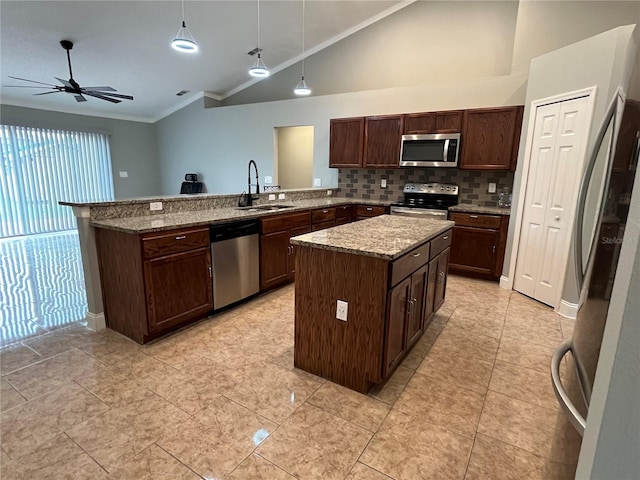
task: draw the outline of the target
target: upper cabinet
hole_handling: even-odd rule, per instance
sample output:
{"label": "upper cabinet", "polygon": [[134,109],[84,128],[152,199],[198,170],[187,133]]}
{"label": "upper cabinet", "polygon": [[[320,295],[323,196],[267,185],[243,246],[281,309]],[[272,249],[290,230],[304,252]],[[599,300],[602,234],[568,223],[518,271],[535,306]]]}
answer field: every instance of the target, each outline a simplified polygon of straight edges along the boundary
{"label": "upper cabinet", "polygon": [[403,115],[390,115],[388,116],[378,116],[366,117],[365,124],[364,161],[363,165],[367,168],[398,168],[399,164],[401,140],[403,129]]}
{"label": "upper cabinet", "polygon": [[456,133],[461,131],[463,111],[454,111],[430,112],[404,114],[404,134],[422,134],[445,133]]}
{"label": "upper cabinet", "polygon": [[462,169],[487,170],[502,170],[515,169],[520,138],[520,132],[524,107],[520,106],[496,108],[466,110],[463,115],[462,134],[462,151],[458,167]]}
{"label": "upper cabinet", "polygon": [[365,117],[358,117],[354,118],[330,119],[330,167],[347,168],[358,168],[363,166],[364,129],[365,121]]}

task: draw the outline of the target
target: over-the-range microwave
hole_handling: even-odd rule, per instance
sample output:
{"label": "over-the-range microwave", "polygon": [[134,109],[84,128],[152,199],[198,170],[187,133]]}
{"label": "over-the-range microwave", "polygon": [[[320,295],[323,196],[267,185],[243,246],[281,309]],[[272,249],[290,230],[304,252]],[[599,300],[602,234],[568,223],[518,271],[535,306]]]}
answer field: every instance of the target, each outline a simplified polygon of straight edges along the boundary
{"label": "over-the-range microwave", "polygon": [[450,134],[425,134],[403,135],[401,144],[400,163],[400,167],[456,167],[458,163],[458,158],[460,143],[460,133],[452,133]]}

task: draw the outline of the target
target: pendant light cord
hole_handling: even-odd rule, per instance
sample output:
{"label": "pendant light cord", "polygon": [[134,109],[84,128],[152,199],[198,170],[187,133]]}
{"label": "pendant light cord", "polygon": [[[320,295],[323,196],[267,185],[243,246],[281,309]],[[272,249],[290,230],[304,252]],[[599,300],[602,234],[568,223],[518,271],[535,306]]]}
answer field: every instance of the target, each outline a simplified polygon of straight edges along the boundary
{"label": "pendant light cord", "polygon": [[302,56],[303,54],[302,63],[302,76],[304,79],[305,63],[305,54],[304,56],[305,50],[305,0],[302,0]]}
{"label": "pendant light cord", "polygon": [[258,42],[257,40],[258,46],[258,55],[260,56],[261,51],[260,44],[260,0],[257,0],[257,24]]}
{"label": "pendant light cord", "polygon": [[184,0],[181,1],[182,9],[182,17],[183,25],[184,27],[185,19],[184,2]]}

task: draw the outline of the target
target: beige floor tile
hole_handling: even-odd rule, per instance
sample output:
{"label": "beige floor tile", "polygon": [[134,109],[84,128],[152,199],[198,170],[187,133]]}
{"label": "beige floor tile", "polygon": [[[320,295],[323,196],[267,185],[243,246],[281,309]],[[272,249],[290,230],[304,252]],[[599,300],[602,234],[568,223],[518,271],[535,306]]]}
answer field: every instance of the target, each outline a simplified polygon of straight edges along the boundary
{"label": "beige floor tile", "polygon": [[60,434],[41,444],[34,452],[13,461],[3,463],[0,472],[0,477],[4,480],[72,480],[99,479],[107,479],[107,473],[68,437],[64,434]]}
{"label": "beige floor tile", "polygon": [[550,368],[550,364],[553,353],[559,344],[540,345],[531,343],[525,339],[515,338],[504,336],[501,340],[497,356],[497,360],[499,360],[515,364],[528,368],[532,368],[541,371],[548,372]]}
{"label": "beige floor tile", "polygon": [[89,341],[85,343],[79,348],[94,358],[106,364],[121,362],[126,357],[130,355],[138,355],[141,351],[142,347],[133,341],[111,330],[107,329],[94,336],[90,337]]}
{"label": "beige floor tile", "polygon": [[136,401],[140,398],[148,395],[148,389],[141,384],[140,379],[127,375],[111,367],[98,368],[86,375],[76,378],[76,382],[88,390],[106,404],[113,408],[125,406]]}
{"label": "beige floor tile", "polygon": [[351,471],[345,480],[388,480],[392,478],[375,470],[370,467],[359,462],[357,462],[351,470]]}
{"label": "beige floor tile", "polygon": [[459,434],[473,438],[475,434],[483,404],[484,396],[470,390],[445,382],[416,373],[407,386],[393,408],[407,414],[419,417],[432,424],[441,426]]}
{"label": "beige floor tile", "polygon": [[553,390],[551,379],[549,372],[544,372],[534,369],[530,369],[514,364],[497,361],[494,368],[489,389],[495,392],[553,410],[559,406]]}
{"label": "beige floor tile", "polygon": [[470,335],[476,335],[474,334],[484,335],[499,339],[501,336],[504,323],[505,314],[481,307],[465,307],[458,308],[448,321],[448,325],[462,329]]}
{"label": "beige floor tile", "polygon": [[482,434],[520,448],[530,453],[572,466],[576,464],[580,446],[581,438],[569,423],[564,414],[558,409],[552,410],[508,397],[495,392],[489,391],[486,398],[478,429],[478,433]]}
{"label": "beige floor tile", "polygon": [[294,348],[290,347],[280,354],[270,358],[270,362],[289,370],[294,370]]}
{"label": "beige floor tile", "polygon": [[440,349],[432,349],[427,355],[416,372],[439,380],[460,386],[481,394],[485,394],[489,384],[493,367],[493,363],[478,359],[465,356],[465,352],[460,351],[453,355],[449,355],[446,350]]}
{"label": "beige floor tile", "polygon": [[89,343],[94,339],[99,337],[101,334],[90,330],[85,326],[78,324],[29,340],[24,343],[44,357],[50,357],[67,351],[73,348],[77,348]]}
{"label": "beige floor tile", "polygon": [[294,480],[295,478],[283,470],[269,462],[263,458],[255,454],[252,454],[239,465],[227,478],[227,480]]}
{"label": "beige floor tile", "polygon": [[323,384],[310,375],[287,370],[274,364],[265,363],[251,375],[228,391],[226,396],[253,411],[273,421],[280,423],[286,419]]}
{"label": "beige floor tile", "polygon": [[37,362],[43,359],[39,354],[27,346],[20,344],[14,344],[0,349],[0,370],[2,375],[9,373]]}
{"label": "beige floor tile", "polygon": [[[9,455],[4,451],[5,450],[0,448],[0,466],[4,465],[10,461],[10,459]],[[1,478],[2,478],[1,474],[0,477]]]}
{"label": "beige floor tile", "polygon": [[547,319],[539,318],[533,315],[527,316],[517,316],[507,317],[503,331],[503,338],[510,338],[528,342],[532,344],[536,344],[546,346],[559,346],[563,341],[563,337],[559,319]]}
{"label": "beige floor tile", "polygon": [[300,479],[320,479],[325,480],[344,479],[371,438],[371,433],[309,404],[305,404],[280,426],[276,432],[271,436],[257,450],[258,454]]}
{"label": "beige floor tile", "polygon": [[201,477],[179,462],[173,457],[156,445],[152,445],[140,453],[130,458],[122,458],[121,462],[109,476],[109,479],[128,480],[200,480]]}
{"label": "beige floor tile", "polygon": [[520,480],[524,479],[533,480],[573,480],[575,467],[555,462],[543,457],[537,456],[518,448],[479,434],[476,438],[466,475],[465,480]]}
{"label": "beige floor tile", "polygon": [[429,352],[440,333],[442,326],[438,324],[431,325],[413,347],[405,359],[401,362],[401,366],[412,370],[416,370],[422,362],[428,352]]}
{"label": "beige floor tile", "polygon": [[424,422],[417,418],[397,411],[392,411],[377,432],[360,458],[361,462],[397,480],[449,479],[461,480],[464,476],[465,468],[472,448],[473,440],[440,427]]}
{"label": "beige floor tile", "polygon": [[438,351],[439,354],[453,356],[463,356],[466,358],[474,358],[490,362],[494,362],[500,340],[489,336],[476,334],[470,335],[462,328],[448,324],[439,336],[432,348],[432,351]]}
{"label": "beige floor tile", "polygon": [[560,321],[562,333],[565,340],[569,340],[572,337],[575,324],[575,319],[571,319],[563,317],[561,317]]}
{"label": "beige floor tile", "polygon": [[206,478],[223,478],[231,472],[276,428],[276,424],[250,411],[225,397],[219,397],[215,402],[186,422],[184,422],[169,432],[159,441],[158,445],[192,470]]}
{"label": "beige floor tile", "polygon": [[411,378],[415,374],[414,370],[405,367],[400,365],[385,384],[373,388],[369,393],[370,396],[379,400],[389,405],[393,405],[399,397]]}
{"label": "beige floor tile", "polygon": [[0,412],[4,412],[4,411],[22,404],[26,402],[26,399],[16,390],[8,383],[4,380],[0,380]]}
{"label": "beige floor tile", "polygon": [[73,349],[6,375],[2,377],[28,399],[32,399],[72,383],[75,378],[88,374],[96,369],[101,368],[101,364],[80,350]]}
{"label": "beige floor tile", "polygon": [[45,442],[74,426],[88,419],[95,418],[101,413],[106,411],[109,407],[77,384],[71,384],[14,408],[3,413],[0,419],[0,427],[2,447],[13,460],[30,453]]}
{"label": "beige floor tile", "polygon": [[184,412],[152,392],[147,391],[145,396],[137,397],[128,405],[112,409],[102,414],[91,418],[67,430],[66,433],[83,449],[108,471],[114,470],[120,463],[120,458],[126,455],[130,456],[138,454],[154,443],[166,433],[173,430],[190,417]]}
{"label": "beige floor tile", "polygon": [[383,403],[367,396],[327,381],[322,387],[320,387],[316,392],[307,402],[367,430],[375,432],[386,416],[390,409],[389,405]]}
{"label": "beige floor tile", "polygon": [[191,364],[199,361],[206,356],[206,350],[195,343],[192,338],[186,339],[183,337],[174,337],[149,346],[143,347],[143,352],[148,355],[177,369],[182,369],[187,368]]}

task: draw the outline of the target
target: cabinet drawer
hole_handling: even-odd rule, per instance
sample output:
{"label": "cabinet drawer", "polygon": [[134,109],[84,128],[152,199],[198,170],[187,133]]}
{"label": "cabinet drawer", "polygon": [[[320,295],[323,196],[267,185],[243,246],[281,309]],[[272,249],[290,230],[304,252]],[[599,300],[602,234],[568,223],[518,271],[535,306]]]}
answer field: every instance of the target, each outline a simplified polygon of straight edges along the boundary
{"label": "cabinet drawer", "polygon": [[383,206],[359,205],[356,208],[356,216],[361,217],[372,217],[382,215],[386,213],[386,207]]}
{"label": "cabinet drawer", "polygon": [[452,237],[452,230],[450,229],[445,232],[432,240],[431,241],[431,253],[430,258],[434,257],[451,245]]}
{"label": "cabinet drawer", "polygon": [[311,221],[311,215],[309,210],[305,212],[303,212],[292,214],[283,214],[261,219],[261,229],[263,234],[278,232],[310,225]]}
{"label": "cabinet drawer", "polygon": [[340,206],[336,207],[336,218],[351,218],[353,213],[353,206],[351,205],[342,205],[344,206]]}
{"label": "cabinet drawer", "polygon": [[450,220],[455,221],[456,225],[461,226],[470,226],[475,227],[499,229],[501,225],[501,216],[495,215],[460,213],[449,212]]}
{"label": "cabinet drawer", "polygon": [[330,208],[326,208],[314,210],[311,212],[312,218],[312,223],[315,224],[335,220],[336,216],[336,210],[334,206]]}
{"label": "cabinet drawer", "polygon": [[429,242],[427,242],[399,258],[391,263],[391,286],[396,284],[408,276],[428,262],[430,250],[430,246]]}
{"label": "cabinet drawer", "polygon": [[330,221],[318,223],[314,223],[312,226],[311,230],[314,231],[324,230],[325,229],[330,228],[336,225],[336,221],[334,220],[330,220]]}
{"label": "cabinet drawer", "polygon": [[191,250],[209,246],[210,241],[208,225],[207,227],[198,227],[194,229],[184,230],[175,230],[167,232],[162,232],[146,234],[142,236],[143,254],[144,258],[152,258]]}

